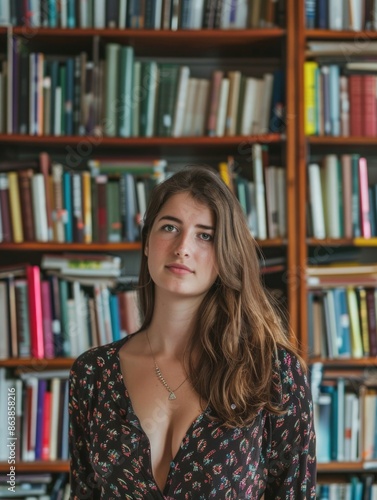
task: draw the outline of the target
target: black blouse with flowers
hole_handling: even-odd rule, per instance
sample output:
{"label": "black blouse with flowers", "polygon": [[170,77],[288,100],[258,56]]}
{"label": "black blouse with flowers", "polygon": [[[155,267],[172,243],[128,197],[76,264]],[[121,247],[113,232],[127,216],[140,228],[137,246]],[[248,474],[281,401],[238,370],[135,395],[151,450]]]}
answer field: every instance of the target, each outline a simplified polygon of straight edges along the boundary
{"label": "black blouse with flowers", "polygon": [[315,437],[313,428],[311,395],[306,378],[297,359],[285,350],[280,348],[276,378],[280,376],[282,390],[278,396],[287,412],[276,417],[265,410],[260,411],[253,424],[242,428],[230,429],[208,418],[212,409],[208,408],[190,425],[175,457],[172,461],[164,490],[160,492],[152,473],[149,441],[135,413],[122,377],[118,352],[127,339],[123,339],[114,343],[92,349],[81,355],[73,364],[70,380],[70,405],[71,500],[87,499],[172,500],[219,500],[264,499],[314,499],[316,470],[315,453]]}

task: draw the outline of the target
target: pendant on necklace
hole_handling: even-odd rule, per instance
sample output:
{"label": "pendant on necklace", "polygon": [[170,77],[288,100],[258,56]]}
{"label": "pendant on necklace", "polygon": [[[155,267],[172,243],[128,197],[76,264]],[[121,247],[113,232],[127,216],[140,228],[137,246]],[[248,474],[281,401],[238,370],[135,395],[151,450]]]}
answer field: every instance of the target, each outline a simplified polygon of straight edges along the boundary
{"label": "pendant on necklace", "polygon": [[174,392],[170,392],[168,399],[171,400],[175,400],[176,398],[176,396]]}

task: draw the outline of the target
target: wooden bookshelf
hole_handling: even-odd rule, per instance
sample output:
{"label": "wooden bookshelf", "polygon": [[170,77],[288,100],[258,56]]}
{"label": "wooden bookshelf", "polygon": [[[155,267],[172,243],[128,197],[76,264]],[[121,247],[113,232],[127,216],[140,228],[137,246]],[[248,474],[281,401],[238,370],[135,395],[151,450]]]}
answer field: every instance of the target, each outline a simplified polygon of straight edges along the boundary
{"label": "wooden bookshelf", "polygon": [[[98,37],[102,46],[109,42],[133,45],[137,57],[182,58],[198,58],[211,61],[215,65],[223,60],[238,59],[243,62],[248,60],[248,72],[253,73],[253,62],[258,60],[261,66],[266,66],[266,59],[271,60],[271,66],[284,68],[286,72],[286,126],[283,134],[273,133],[243,136],[205,137],[136,137],[128,138],[97,136],[36,136],[0,133],[1,159],[13,159],[21,149],[23,154],[34,154],[41,151],[48,151],[51,156],[55,154],[66,155],[66,146],[93,145],[93,156],[114,151],[117,155],[130,153],[135,156],[144,154],[186,158],[196,156],[203,160],[219,155],[236,154],[242,149],[249,153],[253,144],[258,143],[271,146],[279,157],[286,171],[287,225],[287,238],[256,240],[261,249],[282,249],[286,257],[286,272],[291,278],[285,282],[287,297],[289,322],[291,331],[297,334],[299,304],[297,298],[297,211],[296,130],[296,67],[295,60],[297,50],[295,0],[286,0],[287,19],[285,28],[234,30],[161,30],[73,29],[48,28],[26,29],[22,27],[13,28],[13,34],[25,38],[33,51],[47,51],[59,54],[76,53],[80,50],[92,51],[93,40]],[[102,252],[118,252],[141,251],[140,242],[130,243],[93,243],[89,244],[73,243],[68,244],[30,242],[26,243],[0,243],[0,252],[2,263],[22,257],[22,253],[41,254],[45,252],[79,251]],[[0,365],[14,371],[43,366],[43,369],[68,369],[74,360],[70,358],[63,358],[39,360],[17,358],[0,361]],[[17,462],[17,472],[66,472],[70,469],[67,461]],[[0,26],[0,37],[4,47],[7,39],[7,29]],[[0,471],[9,472],[9,464],[0,463]]]}

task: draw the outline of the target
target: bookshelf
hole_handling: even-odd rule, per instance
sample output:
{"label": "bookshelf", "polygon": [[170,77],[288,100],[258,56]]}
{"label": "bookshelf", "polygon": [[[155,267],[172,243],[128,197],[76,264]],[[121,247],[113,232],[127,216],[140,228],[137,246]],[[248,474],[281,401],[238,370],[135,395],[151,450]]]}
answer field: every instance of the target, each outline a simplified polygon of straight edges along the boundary
{"label": "bookshelf", "polygon": [[[55,136],[0,133],[1,160],[16,160],[21,149],[23,156],[37,157],[41,151],[46,151],[52,159],[66,155],[68,145],[74,151],[79,144],[93,148],[92,156],[155,156],[171,160],[211,162],[216,165],[221,158],[232,155],[239,159],[249,158],[252,146],[258,143],[271,149],[273,159],[285,168],[286,180],[286,236],[257,240],[265,256],[275,250],[283,253],[286,259],[285,270],[277,279],[284,288],[290,329],[297,333],[299,305],[297,295],[298,276],[296,272],[297,252],[296,217],[297,213],[296,140],[295,111],[296,107],[295,66],[296,44],[295,31],[294,0],[286,0],[286,26],[270,28],[234,29],[165,30],[76,28],[72,29],[40,27],[28,31],[23,27],[13,27],[13,36],[24,38],[30,50],[62,55],[79,53],[82,49],[91,54],[94,39],[98,39],[102,57],[105,45],[111,43],[133,46],[137,57],[144,58],[176,58],[203,61],[210,61],[213,67],[221,66],[224,60],[232,59],[246,69],[247,74],[254,75],[253,64],[257,61],[259,65],[259,75],[268,66],[285,69],[286,94],[285,99],[285,127],[283,133],[264,133],[215,137],[202,136],[176,137],[113,137],[85,135],[81,136],[69,135]],[[126,259],[140,251],[140,242],[98,243],[75,243],[38,242],[33,241],[20,243],[0,242],[0,261],[4,263],[30,261],[37,263],[43,253],[78,252],[109,252],[122,255]],[[33,370],[37,364],[39,370],[50,370],[69,369],[74,358],[61,358],[40,360],[12,358],[0,360],[0,365],[14,374],[24,370]],[[26,473],[41,472],[61,473],[69,470],[68,461],[22,461],[17,463],[17,471]],[[5,55],[7,48],[7,29],[0,26],[0,50]],[[7,463],[0,463],[0,471],[8,472]]]}
{"label": "bookshelf", "polygon": [[[300,270],[296,301],[299,305],[298,328],[302,345],[308,348],[311,342],[309,328],[313,318],[308,299],[313,291],[308,283],[307,272],[311,264],[318,265],[326,261],[326,256],[339,251],[339,261],[346,252],[360,252],[352,259],[373,264],[376,260],[377,239],[373,236],[367,238],[360,235],[334,237],[314,238],[309,231],[308,208],[310,195],[308,165],[313,162],[324,166],[325,155],[359,155],[368,159],[369,169],[369,159],[376,156],[377,136],[331,134],[306,135],[305,130],[305,77],[304,66],[306,61],[315,61],[322,65],[341,65],[356,58],[355,53],[350,52],[335,56],[314,56],[307,48],[309,42],[335,42],[345,47],[350,43],[361,49],[363,41],[374,42],[377,38],[377,32],[363,29],[357,30],[306,28],[305,4],[310,7],[318,6],[318,2],[300,2],[298,7],[296,76],[297,80],[297,157],[297,188],[298,206],[297,265]],[[335,397],[343,398],[345,382],[345,394],[351,392],[361,399],[357,402],[359,413],[356,417],[356,421],[360,421],[358,453],[351,462],[342,456],[345,450],[338,446],[333,452],[334,440],[338,443],[342,435],[334,437],[336,425],[324,435],[318,423],[317,443],[319,436],[321,448],[330,446],[330,456],[327,461],[318,463],[318,478],[321,485],[340,483],[353,485],[346,487],[355,488],[355,483],[363,483],[364,495],[368,495],[372,484],[376,482],[377,461],[363,458],[366,451],[364,446],[366,421],[365,408],[365,394],[373,393],[376,386],[373,374],[377,360],[376,356],[363,355],[356,357],[351,355],[331,357],[316,354],[308,358],[311,368],[322,364],[326,397],[331,396],[331,405],[334,405],[333,393],[335,388]],[[318,287],[317,292],[326,296],[332,285],[322,288]],[[340,284],[333,281],[332,288],[347,287],[351,282]],[[357,498],[356,489],[352,489],[351,498]],[[339,416],[334,406],[330,409]],[[325,495],[328,490],[322,489],[321,494]],[[320,405],[326,405],[328,401],[323,400]],[[347,412],[339,418],[347,418]],[[375,288],[373,284],[363,286]],[[327,442],[329,431],[331,436]],[[334,496],[341,495],[339,491]]]}

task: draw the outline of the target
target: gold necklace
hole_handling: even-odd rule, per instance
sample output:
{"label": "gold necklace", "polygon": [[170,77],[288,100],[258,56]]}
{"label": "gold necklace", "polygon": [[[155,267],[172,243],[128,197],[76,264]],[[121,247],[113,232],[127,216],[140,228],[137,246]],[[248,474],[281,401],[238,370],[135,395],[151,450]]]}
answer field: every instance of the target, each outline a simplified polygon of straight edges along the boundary
{"label": "gold necklace", "polygon": [[153,360],[155,368],[155,373],[158,379],[165,388],[169,393],[169,395],[168,399],[171,400],[175,400],[176,398],[175,392],[185,383],[188,377],[186,377],[180,385],[174,390],[170,388],[170,387],[163,376],[161,371],[158,365],[157,365],[155,357],[152,349],[151,344],[149,339],[148,330],[146,330],[146,334],[151,353]]}

